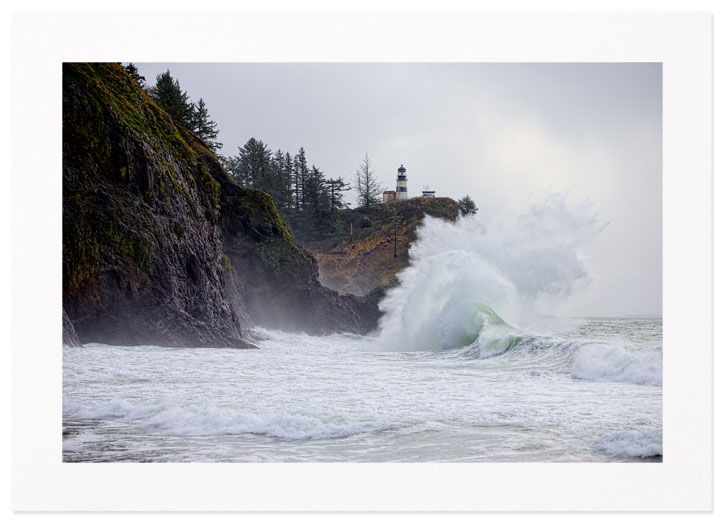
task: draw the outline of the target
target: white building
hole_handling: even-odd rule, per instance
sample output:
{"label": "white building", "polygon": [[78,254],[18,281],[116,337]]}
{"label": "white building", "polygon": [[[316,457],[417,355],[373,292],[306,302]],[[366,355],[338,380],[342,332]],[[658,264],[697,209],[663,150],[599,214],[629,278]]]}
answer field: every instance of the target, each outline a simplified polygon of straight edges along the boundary
{"label": "white building", "polygon": [[435,198],[435,190],[430,190],[429,186],[424,186],[424,189],[422,193],[422,197],[425,198]]}
{"label": "white building", "polygon": [[408,198],[407,191],[407,181],[406,170],[402,164],[398,169],[398,172],[396,184],[396,191],[395,200],[404,200]]}

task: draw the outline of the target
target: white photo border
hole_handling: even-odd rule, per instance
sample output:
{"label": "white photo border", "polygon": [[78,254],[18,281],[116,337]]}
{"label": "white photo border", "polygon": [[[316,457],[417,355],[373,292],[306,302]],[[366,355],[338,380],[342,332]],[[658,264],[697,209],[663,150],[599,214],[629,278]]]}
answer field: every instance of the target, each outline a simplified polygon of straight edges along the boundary
{"label": "white photo border", "polygon": [[[321,13],[317,14],[151,13],[26,13],[13,16],[12,109],[13,288],[12,373],[13,506],[15,510],[280,510],[437,510],[712,510],[712,15],[705,13],[492,14],[458,13]],[[663,178],[664,458],[663,463],[421,464],[71,464],[62,462],[61,231],[61,77],[63,61],[204,62],[360,62],[661,62],[663,66]]]}

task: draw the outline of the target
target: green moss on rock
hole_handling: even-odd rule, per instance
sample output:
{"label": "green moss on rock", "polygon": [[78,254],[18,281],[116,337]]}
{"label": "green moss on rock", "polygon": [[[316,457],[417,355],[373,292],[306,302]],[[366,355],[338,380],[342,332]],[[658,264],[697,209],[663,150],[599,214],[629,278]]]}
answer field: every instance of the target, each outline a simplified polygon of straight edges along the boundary
{"label": "green moss on rock", "polygon": [[219,265],[222,256],[218,217],[220,185],[213,177],[208,166],[216,160],[198,153],[187,141],[190,135],[177,129],[170,117],[147,96],[119,64],[63,64],[63,304],[81,339],[104,337],[107,342],[247,346],[241,339],[240,320],[226,298]]}

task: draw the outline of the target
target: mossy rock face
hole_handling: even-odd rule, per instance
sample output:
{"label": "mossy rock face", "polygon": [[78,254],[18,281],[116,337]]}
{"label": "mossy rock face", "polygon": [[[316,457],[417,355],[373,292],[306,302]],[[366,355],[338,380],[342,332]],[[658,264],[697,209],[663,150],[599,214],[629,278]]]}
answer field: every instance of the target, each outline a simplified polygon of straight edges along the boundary
{"label": "mossy rock face", "polygon": [[152,344],[172,346],[251,346],[244,330],[252,324],[315,333],[338,331],[366,332],[375,327],[378,316],[377,304],[343,296],[320,286],[315,258],[295,241],[267,193],[237,187],[211,151],[195,135],[175,127],[172,119],[144,93],[119,64],[63,64],[63,307],[81,343],[94,341],[112,344]]}
{"label": "mossy rock face", "polygon": [[249,346],[243,339],[241,321],[224,294],[221,240],[218,226],[221,184],[211,175],[208,164],[213,160],[189,144],[189,134],[178,130],[169,116],[150,99],[118,64],[63,64],[63,304],[81,342],[95,341],[120,344],[150,344],[208,346]]}

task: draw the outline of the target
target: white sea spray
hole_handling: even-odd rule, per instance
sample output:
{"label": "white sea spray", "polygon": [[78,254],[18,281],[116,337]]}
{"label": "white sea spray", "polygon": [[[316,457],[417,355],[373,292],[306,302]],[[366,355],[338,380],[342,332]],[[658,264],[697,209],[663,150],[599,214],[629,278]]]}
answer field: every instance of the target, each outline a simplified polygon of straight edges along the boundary
{"label": "white sea spray", "polygon": [[537,310],[537,300],[544,296],[563,299],[571,293],[576,282],[587,277],[582,250],[598,236],[603,226],[589,205],[569,206],[561,195],[554,195],[542,203],[531,206],[526,213],[514,218],[488,216],[483,213],[460,218],[456,223],[428,217],[418,231],[418,238],[410,250],[410,266],[399,274],[400,285],[390,290],[380,305],[383,315],[380,324],[380,344],[390,348],[423,349],[453,348],[472,343],[478,336],[481,329],[490,328],[486,315],[480,312],[479,304],[487,305],[513,325],[529,324],[532,317],[548,313]]}

